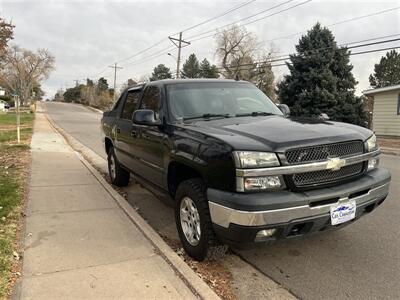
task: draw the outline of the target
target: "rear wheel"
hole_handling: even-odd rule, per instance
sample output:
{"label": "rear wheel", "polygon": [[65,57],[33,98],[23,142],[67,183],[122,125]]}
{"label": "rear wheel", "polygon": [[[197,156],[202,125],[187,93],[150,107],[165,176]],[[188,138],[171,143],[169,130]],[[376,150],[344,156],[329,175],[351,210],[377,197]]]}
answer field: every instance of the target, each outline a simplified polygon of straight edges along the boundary
{"label": "rear wheel", "polygon": [[187,254],[193,258],[200,261],[204,260],[207,256],[210,247],[217,244],[214,232],[213,231],[204,185],[201,179],[190,179],[181,183],[178,188],[176,194],[176,201],[175,216],[177,229],[180,239]]}
{"label": "rear wheel", "polygon": [[111,181],[111,183],[115,185],[120,187],[127,186],[129,182],[130,176],[130,172],[122,168],[116,157],[113,146],[112,148],[111,146],[108,152],[108,166],[109,174]]}

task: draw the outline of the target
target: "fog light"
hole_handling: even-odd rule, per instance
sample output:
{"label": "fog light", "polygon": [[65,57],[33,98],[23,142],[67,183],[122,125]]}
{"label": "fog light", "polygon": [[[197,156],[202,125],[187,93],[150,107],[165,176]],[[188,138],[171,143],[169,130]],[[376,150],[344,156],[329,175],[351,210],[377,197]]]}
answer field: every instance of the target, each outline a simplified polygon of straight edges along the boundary
{"label": "fog light", "polygon": [[269,176],[265,177],[253,177],[247,178],[244,180],[244,184],[245,190],[256,190],[273,189],[277,189],[281,187],[282,185],[281,181],[279,177],[280,176]]}
{"label": "fog light", "polygon": [[262,230],[258,232],[257,233],[255,240],[256,242],[260,242],[265,241],[269,238],[273,236],[276,232],[276,228],[270,228],[272,229],[268,229]]}
{"label": "fog light", "polygon": [[371,158],[368,162],[368,167],[367,171],[370,171],[374,169],[378,166],[379,162],[379,159],[377,158]]}

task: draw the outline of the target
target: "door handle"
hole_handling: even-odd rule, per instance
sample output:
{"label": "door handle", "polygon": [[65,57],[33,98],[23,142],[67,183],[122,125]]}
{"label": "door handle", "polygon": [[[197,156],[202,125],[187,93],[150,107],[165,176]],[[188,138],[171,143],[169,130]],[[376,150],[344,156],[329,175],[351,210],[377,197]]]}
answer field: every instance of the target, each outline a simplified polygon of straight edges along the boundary
{"label": "door handle", "polygon": [[138,136],[138,132],[134,130],[131,131],[131,136],[135,138]]}

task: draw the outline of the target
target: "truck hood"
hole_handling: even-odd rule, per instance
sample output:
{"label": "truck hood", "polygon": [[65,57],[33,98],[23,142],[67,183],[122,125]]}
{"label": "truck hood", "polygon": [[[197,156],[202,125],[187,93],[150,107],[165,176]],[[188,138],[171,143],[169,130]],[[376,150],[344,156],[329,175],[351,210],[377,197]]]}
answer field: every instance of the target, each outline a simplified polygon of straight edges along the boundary
{"label": "truck hood", "polygon": [[272,115],[274,116],[238,117],[221,119],[201,120],[178,126],[185,130],[192,130],[205,135],[210,136],[227,143],[235,150],[249,150],[264,151],[283,152],[289,148],[308,146],[332,143],[354,140],[362,140],[364,141],[372,135],[372,131],[355,125],[345,123],[305,118],[286,118],[282,116]]}

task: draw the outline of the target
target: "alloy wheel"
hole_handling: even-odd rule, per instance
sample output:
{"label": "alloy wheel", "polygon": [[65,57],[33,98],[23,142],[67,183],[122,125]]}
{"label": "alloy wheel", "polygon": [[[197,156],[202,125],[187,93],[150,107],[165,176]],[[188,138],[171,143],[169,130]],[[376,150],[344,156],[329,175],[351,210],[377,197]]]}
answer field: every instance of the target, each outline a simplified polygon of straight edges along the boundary
{"label": "alloy wheel", "polygon": [[115,160],[113,155],[111,155],[109,160],[110,168],[110,174],[113,180],[114,179],[116,178],[116,167]]}
{"label": "alloy wheel", "polygon": [[196,206],[192,199],[188,197],[184,197],[181,202],[180,207],[180,219],[181,227],[186,239],[190,245],[195,246],[199,244],[201,236],[200,217]]}

